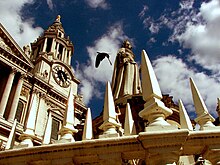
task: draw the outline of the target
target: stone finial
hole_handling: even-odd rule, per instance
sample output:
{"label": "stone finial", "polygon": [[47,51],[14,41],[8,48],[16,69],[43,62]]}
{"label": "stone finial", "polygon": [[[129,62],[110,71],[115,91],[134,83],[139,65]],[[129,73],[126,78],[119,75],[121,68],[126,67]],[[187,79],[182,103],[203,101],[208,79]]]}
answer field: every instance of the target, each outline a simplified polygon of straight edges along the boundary
{"label": "stone finial", "polygon": [[91,111],[89,107],[87,110],[87,111],[85,123],[83,133],[82,140],[88,140],[93,138],[93,133],[92,124],[92,120]]}
{"label": "stone finial", "polygon": [[210,129],[208,128],[212,127],[215,127],[213,123],[215,119],[210,115],[206,106],[199,92],[199,91],[196,86],[192,78],[190,78],[190,82],[192,94],[193,99],[196,112],[197,116],[198,117],[194,120],[200,125],[200,130]]}
{"label": "stone finial", "polygon": [[64,115],[62,128],[60,129],[59,133],[61,136],[58,143],[61,142],[61,143],[64,142],[64,143],[67,142],[73,142],[75,141],[73,137],[73,134],[78,132],[78,130],[74,128],[74,99],[72,86],[71,84],[70,89],[67,103],[67,107],[66,107]]}
{"label": "stone finial", "polygon": [[136,129],[132,115],[130,105],[131,104],[127,103],[126,108],[125,122],[124,125],[124,134],[125,136],[134,135],[136,134]]}
{"label": "stone finial", "polygon": [[106,85],[105,97],[104,104],[103,119],[103,123],[99,128],[104,131],[102,136],[101,134],[99,137],[99,138],[112,137],[114,137],[119,136],[119,135],[116,130],[116,128],[120,127],[120,125],[117,121],[116,113],[115,110],[115,106],[111,89],[110,84],[108,81]]}
{"label": "stone finial", "polygon": [[17,119],[15,119],[13,123],[12,128],[9,135],[8,140],[6,144],[5,150],[6,149],[7,150],[8,149],[12,149],[14,145],[15,136],[17,123]]}
{"label": "stone finial", "polygon": [[[144,104],[144,108],[143,110],[139,112],[139,116],[149,121],[149,127],[152,126],[170,126],[170,124],[165,121],[165,118],[172,114],[172,110],[166,107],[162,101],[161,102],[162,96],[161,91],[155,74],[153,68],[149,59],[144,49],[142,52],[141,66],[142,82],[142,87],[143,99],[147,102]],[[155,129],[158,130],[158,129],[159,128]]]}
{"label": "stone finial", "polygon": [[193,127],[189,117],[185,108],[182,102],[182,100],[179,100],[179,109],[180,121],[181,129],[187,129],[191,131],[193,131]]}
{"label": "stone finial", "polygon": [[153,97],[155,97],[159,99],[162,99],[162,96],[158,81],[156,77],[155,73],[152,66],[147,54],[144,49],[142,52],[141,67],[142,81],[143,97],[145,101],[147,101],[151,99]]}

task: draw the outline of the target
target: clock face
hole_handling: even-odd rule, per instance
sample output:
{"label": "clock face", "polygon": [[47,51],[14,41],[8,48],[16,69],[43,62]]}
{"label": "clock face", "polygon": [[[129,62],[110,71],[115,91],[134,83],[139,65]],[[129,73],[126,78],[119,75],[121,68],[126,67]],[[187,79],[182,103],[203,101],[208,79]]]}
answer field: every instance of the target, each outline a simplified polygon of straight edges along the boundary
{"label": "clock face", "polygon": [[63,67],[58,65],[54,67],[53,70],[53,76],[55,80],[61,87],[65,87],[65,88],[69,87],[70,83],[70,76],[69,72]]}

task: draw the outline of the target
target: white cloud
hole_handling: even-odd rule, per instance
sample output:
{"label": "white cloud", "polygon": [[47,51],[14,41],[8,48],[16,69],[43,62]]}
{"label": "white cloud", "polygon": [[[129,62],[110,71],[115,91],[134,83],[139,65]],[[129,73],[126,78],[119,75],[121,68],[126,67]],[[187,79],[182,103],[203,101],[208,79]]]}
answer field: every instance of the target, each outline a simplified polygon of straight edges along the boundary
{"label": "white cloud", "polygon": [[154,34],[154,33],[158,33],[160,28],[161,27],[157,24],[153,23],[152,22],[149,28],[150,32]]}
{"label": "white cloud", "polygon": [[98,8],[107,9],[111,6],[104,0],[85,0],[86,3],[92,8]]}
{"label": "white cloud", "polygon": [[181,10],[182,9],[191,9],[193,6],[194,0],[182,0],[180,3]]}
{"label": "white cloud", "polygon": [[148,7],[147,5],[144,5],[142,10],[139,14],[140,19],[141,18],[144,17],[149,8]]}
{"label": "white cloud", "polygon": [[[114,65],[114,62],[117,52],[122,43],[123,40],[128,38],[124,33],[122,23],[117,23],[110,27],[107,33],[103,35],[95,41],[93,45],[87,47],[87,51],[89,56],[89,61],[88,59],[87,64],[80,64],[80,65],[76,72],[77,72],[77,77],[79,77],[82,82],[82,88],[80,88],[80,92],[84,95],[84,99],[85,103],[89,103],[91,97],[100,97],[101,93],[97,87],[101,85],[105,85],[107,81],[111,81],[112,74]],[[101,62],[98,68],[95,68],[95,59],[98,51],[101,52],[105,52],[109,53],[111,62],[113,63],[113,65],[110,65],[109,60],[105,59]],[[89,87],[85,87],[88,85],[89,83]],[[92,93],[93,95],[90,94]]]}
{"label": "white cloud", "polygon": [[[155,69],[157,73],[163,92],[173,95],[176,100],[180,98],[187,104],[188,110],[193,111],[193,106],[191,94],[189,87],[189,82],[188,78],[192,77],[197,85],[210,111],[216,115],[216,111],[217,99],[220,95],[220,30],[220,0],[212,0],[208,2],[203,2],[200,8],[193,8],[194,0],[189,1],[181,0],[179,4],[180,6],[178,10],[168,12],[165,10],[161,15],[159,19],[155,20],[150,17],[142,18],[144,27],[150,28],[153,24],[157,29],[156,33],[161,30],[161,27],[166,27],[172,30],[172,35],[168,37],[168,41],[175,42],[175,41],[179,42],[183,49],[178,49],[179,54],[184,55],[187,64],[173,56],[163,57],[154,61]],[[191,52],[187,56],[184,52],[187,47]],[[152,29],[151,34],[156,34]],[[199,65],[199,69],[195,68]],[[172,71],[169,74],[168,71]]]}
{"label": "white cloud", "polygon": [[54,5],[52,1],[53,0],[47,0],[47,4],[50,10],[53,10],[54,6]]}
{"label": "white cloud", "polygon": [[[200,17],[205,21],[196,23],[196,24],[191,21],[188,22],[186,27],[184,31],[179,35],[176,36],[176,38],[184,47],[189,48],[192,50],[192,57],[190,57],[191,60],[195,60],[195,62],[199,64],[206,69],[209,69],[214,74],[220,75],[220,57],[219,59],[220,53],[220,30],[219,32],[220,26],[220,2],[217,0],[213,0],[207,3],[202,3],[199,13],[198,12],[197,17]],[[220,77],[219,80],[220,82]]]}
{"label": "white cloud", "polygon": [[193,101],[189,82],[189,78],[192,77],[194,80],[202,96],[202,97],[206,104],[210,112],[216,116],[216,113],[217,99],[219,96],[219,92],[215,92],[220,90],[220,84],[213,78],[208,76],[204,73],[203,72],[199,72],[193,69],[188,67],[181,59],[177,59],[176,57],[169,55],[170,56],[166,56],[156,59],[158,60],[153,61],[153,64],[155,72],[158,78],[162,93],[166,94],[170,94],[175,97],[174,98],[174,99],[177,104],[178,99],[182,99],[184,104],[189,112],[195,112],[194,108],[193,107]]}
{"label": "white cloud", "polygon": [[28,44],[36,39],[43,31],[43,29],[39,27],[33,27],[34,21],[33,19],[23,20],[21,15],[22,15],[21,11],[23,6],[26,4],[34,3],[33,2],[33,0],[22,0],[16,1],[12,0],[9,0],[5,1],[0,1],[0,12],[1,18],[0,16],[0,21],[3,25],[16,41],[20,46],[23,46]]}

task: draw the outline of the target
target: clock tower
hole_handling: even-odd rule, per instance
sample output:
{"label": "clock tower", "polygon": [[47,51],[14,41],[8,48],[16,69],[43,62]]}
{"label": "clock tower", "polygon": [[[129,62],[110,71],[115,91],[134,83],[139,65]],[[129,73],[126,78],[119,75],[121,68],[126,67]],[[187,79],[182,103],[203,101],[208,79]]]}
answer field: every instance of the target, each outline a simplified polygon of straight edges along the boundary
{"label": "clock tower", "polygon": [[31,44],[32,51],[32,55],[31,59],[35,65],[35,67],[33,71],[35,76],[38,77],[43,78],[43,80],[47,82],[51,85],[55,87],[59,92],[67,96],[68,94],[70,84],[74,85],[74,94],[77,95],[77,85],[79,84],[79,80],[74,77],[73,69],[70,64],[71,62],[71,57],[74,51],[74,47],[72,43],[69,38],[70,37],[65,36],[65,33],[60,20],[59,14],[56,19],[52,25],[48,29],[44,31],[43,36],[39,37],[35,42]]}
{"label": "clock tower", "polygon": [[56,19],[53,23],[48,29],[44,31],[43,35],[37,38],[37,40],[33,43],[31,43],[31,48],[32,52],[30,58],[34,65],[34,68],[32,73],[34,77],[34,81],[45,84],[40,87],[44,89],[46,85],[47,86],[43,93],[47,96],[46,100],[47,108],[51,112],[53,119],[52,127],[58,127],[55,129],[59,130],[63,119],[63,115],[65,111],[65,107],[69,92],[71,87],[74,98],[75,124],[75,126],[79,131],[74,139],[80,140],[82,132],[82,128],[84,116],[86,113],[87,109],[83,102],[82,96],[77,93],[78,86],[80,82],[75,76],[74,71],[71,65],[71,58],[74,51],[74,47],[68,36],[66,36],[60,18],[59,14]]}

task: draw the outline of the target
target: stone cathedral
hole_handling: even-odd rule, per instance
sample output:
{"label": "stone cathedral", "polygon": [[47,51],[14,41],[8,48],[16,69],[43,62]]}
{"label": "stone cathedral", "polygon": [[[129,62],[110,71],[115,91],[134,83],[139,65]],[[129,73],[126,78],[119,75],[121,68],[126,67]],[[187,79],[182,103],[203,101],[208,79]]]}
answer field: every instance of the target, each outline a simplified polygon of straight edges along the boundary
{"label": "stone cathedral", "polygon": [[[71,63],[71,58],[74,52],[74,45],[66,35],[59,15],[54,22],[42,35],[29,45],[21,49],[4,27],[0,24],[0,99],[0,165],[86,165],[90,164],[113,165],[179,165],[220,164],[220,136],[219,117],[214,119],[207,108],[193,79],[189,78],[195,109],[197,116],[194,120],[190,119],[182,101],[177,105],[173,101],[171,96],[162,94],[155,74],[149,58],[145,50],[141,51],[141,67],[136,63],[131,43],[127,40],[124,41],[117,54],[111,83],[106,81],[106,86],[103,111],[98,117],[92,120],[90,108],[87,108],[83,101],[83,96],[78,93],[78,86],[80,82],[75,75]],[[195,129],[195,124],[199,125],[199,130]],[[220,109],[217,105],[217,113]],[[218,97],[218,106],[220,101]]]}

